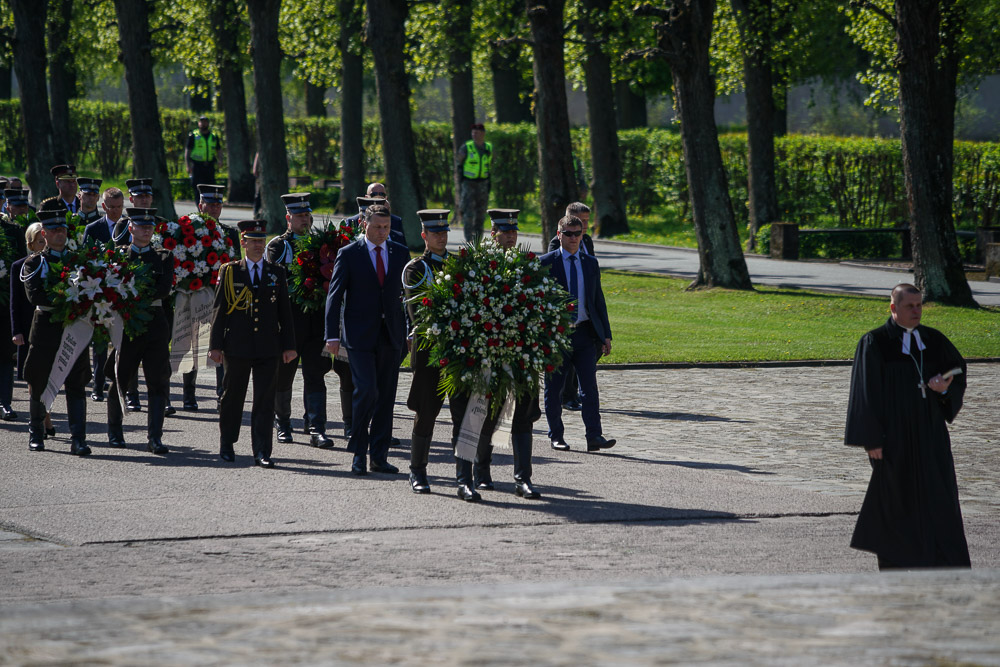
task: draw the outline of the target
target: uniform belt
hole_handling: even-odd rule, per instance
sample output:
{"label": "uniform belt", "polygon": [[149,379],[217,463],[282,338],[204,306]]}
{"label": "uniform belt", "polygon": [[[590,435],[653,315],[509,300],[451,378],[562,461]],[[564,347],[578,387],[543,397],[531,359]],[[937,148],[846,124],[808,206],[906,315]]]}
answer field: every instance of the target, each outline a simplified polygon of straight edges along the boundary
{"label": "uniform belt", "polygon": [[54,308],[50,306],[45,306],[40,305],[36,306],[37,311],[46,312],[50,312],[54,310]]}

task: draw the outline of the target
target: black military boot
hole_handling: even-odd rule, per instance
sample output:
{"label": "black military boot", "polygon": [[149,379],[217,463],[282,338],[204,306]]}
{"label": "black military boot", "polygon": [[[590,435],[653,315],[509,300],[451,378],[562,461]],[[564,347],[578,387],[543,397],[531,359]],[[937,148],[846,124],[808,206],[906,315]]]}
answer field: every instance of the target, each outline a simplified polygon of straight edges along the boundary
{"label": "black military boot", "polygon": [[183,390],[183,409],[187,411],[197,411],[199,408],[196,397],[196,385],[197,371],[195,370],[182,374]]}
{"label": "black military boot", "polygon": [[419,494],[427,494],[431,492],[430,485],[426,473],[429,455],[429,451],[432,439],[430,436],[419,436],[413,433],[411,436],[411,459],[409,481],[413,492]]}
{"label": "black military boot", "polygon": [[67,396],[66,400],[69,425],[71,437],[71,454],[82,456],[87,456],[91,454],[91,450],[86,441],[86,409],[87,403],[85,397],[79,397],[71,398]]}
{"label": "black military boot", "polygon": [[278,443],[290,443],[293,441],[290,421],[291,413],[291,406],[292,390],[275,392],[275,416],[276,438]]}
{"label": "black military boot", "polygon": [[532,446],[532,433],[512,434],[512,442],[514,465],[515,494],[526,499],[537,499],[542,496],[531,485],[532,466],[531,462]]}
{"label": "black military boot", "polygon": [[148,437],[147,448],[149,452],[159,455],[164,455],[169,453],[169,449],[162,443],[162,437],[166,403],[166,397],[150,395],[148,399],[147,426],[147,433]]}
{"label": "black military boot", "polygon": [[45,417],[47,413],[42,402],[34,399],[29,399],[29,451],[44,451],[45,427],[44,428]]}
{"label": "black military boot", "polygon": [[306,417],[307,429],[310,433],[310,444],[321,449],[332,449],[334,445],[333,440],[326,436],[326,395],[322,392],[315,392],[305,395]]}
{"label": "black military boot", "polygon": [[493,448],[492,445],[480,442],[477,450],[476,459],[474,466],[474,476],[475,488],[479,490],[494,490],[495,487],[491,475],[491,468]]}
{"label": "black military boot", "polygon": [[117,392],[111,392],[108,397],[107,408],[108,430],[108,438],[109,446],[113,448],[126,448],[127,444],[123,432],[123,417],[121,403]]}
{"label": "black military boot", "polygon": [[457,494],[460,499],[469,502],[478,502],[482,499],[480,494],[475,490],[473,486],[472,463],[468,461],[456,457],[456,475],[458,486]]}

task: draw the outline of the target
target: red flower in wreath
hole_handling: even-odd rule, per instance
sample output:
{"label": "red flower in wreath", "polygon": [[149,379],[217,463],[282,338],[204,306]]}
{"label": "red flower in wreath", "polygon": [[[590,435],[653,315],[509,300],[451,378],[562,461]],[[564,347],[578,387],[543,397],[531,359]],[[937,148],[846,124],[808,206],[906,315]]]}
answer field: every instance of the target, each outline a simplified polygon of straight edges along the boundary
{"label": "red flower in wreath", "polygon": [[203,246],[207,248],[212,246],[212,240],[209,235],[205,235],[204,237],[203,235],[201,242]]}
{"label": "red flower in wreath", "polygon": [[177,240],[171,237],[166,237],[163,241],[162,245],[165,250],[172,251],[177,247]]}
{"label": "red flower in wreath", "polygon": [[197,291],[203,287],[203,283],[200,278],[195,278],[190,281],[189,286],[192,291]]}
{"label": "red flower in wreath", "polygon": [[182,241],[185,246],[189,248],[193,247],[197,242],[194,236],[190,235],[191,236],[184,236],[183,241]]}

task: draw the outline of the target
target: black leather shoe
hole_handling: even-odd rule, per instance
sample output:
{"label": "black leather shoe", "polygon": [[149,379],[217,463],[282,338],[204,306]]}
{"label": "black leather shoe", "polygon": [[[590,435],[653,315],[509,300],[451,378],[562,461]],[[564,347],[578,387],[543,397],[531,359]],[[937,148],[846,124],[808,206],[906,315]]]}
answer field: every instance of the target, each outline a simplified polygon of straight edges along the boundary
{"label": "black leather shoe", "polygon": [[582,410],[582,403],[577,399],[572,399],[563,403],[563,408],[567,410],[576,411]]}
{"label": "black leather shoe", "polygon": [[592,452],[613,447],[616,443],[616,439],[608,439],[601,435],[592,439],[588,439],[587,444],[587,451]]}
{"label": "black leather shoe", "polygon": [[515,487],[514,489],[515,495],[528,499],[537,499],[541,497],[541,494],[533,489],[528,479],[523,481],[515,481]]}
{"label": "black leather shoe", "polygon": [[223,461],[231,463],[235,461],[235,457],[234,453],[232,449],[221,449],[219,456]]}
{"label": "black leather shoe", "polygon": [[45,437],[53,437],[55,436],[57,432],[54,426],[53,427],[45,429]]}
{"label": "black leather shoe", "polygon": [[126,397],[126,406],[130,411],[137,412],[142,412],[142,406],[137,396],[132,398]]}
{"label": "black leather shoe", "polygon": [[85,441],[74,438],[71,442],[71,446],[70,453],[74,455],[83,456],[88,456],[92,453],[90,448]]}
{"label": "black leather shoe", "polygon": [[457,492],[457,496],[461,499],[467,502],[480,502],[482,499],[481,495],[467,485],[459,485]]}
{"label": "black leather shoe", "polygon": [[431,491],[430,486],[425,474],[422,473],[418,474],[411,472],[409,476],[409,480],[412,492],[418,494],[429,494]]}
{"label": "black leather shoe", "polygon": [[351,471],[353,475],[360,476],[367,476],[368,472],[364,464],[352,464]]}
{"label": "black leather shoe", "polygon": [[485,478],[487,479],[482,479],[476,483],[476,490],[486,490],[491,491],[496,489],[492,480],[493,479]]}
{"label": "black leather shoe", "polygon": [[186,411],[198,411],[199,409],[198,403],[194,400],[185,400],[183,403],[183,409]]}
{"label": "black leather shoe", "polygon": [[569,451],[570,447],[564,440],[560,439],[552,439],[551,442],[551,447],[553,450],[564,451]]}
{"label": "black leather shoe", "polygon": [[103,391],[95,391],[91,393],[91,400],[95,402],[104,402],[105,398]]}
{"label": "black leather shoe", "polygon": [[13,410],[6,404],[0,404],[0,418],[4,421],[12,421],[17,419],[17,413]]}
{"label": "black leather shoe", "polygon": [[352,426],[348,424],[344,426],[343,432],[344,434],[344,438],[349,440],[352,435]]}
{"label": "black leather shoe", "polygon": [[387,462],[377,462],[373,461],[370,465],[370,472],[389,474],[395,474],[399,473],[399,469],[395,466]]}
{"label": "black leather shoe", "polygon": [[287,423],[275,422],[276,430],[276,440],[280,443],[289,443],[293,442],[291,426]]}
{"label": "black leather shoe", "polygon": [[169,404],[165,406],[164,413],[165,416],[171,416],[176,414],[177,410],[173,406]]}
{"label": "black leather shoe", "polygon": [[36,452],[41,451],[45,451],[44,442],[38,441],[29,441],[29,451]]}
{"label": "black leather shoe", "polygon": [[164,445],[157,439],[153,439],[148,441],[147,446],[148,451],[154,454],[160,455],[164,455],[169,453],[169,449]]}
{"label": "black leather shoe", "polygon": [[112,448],[125,449],[127,445],[123,435],[117,434],[109,434],[108,445]]}
{"label": "black leather shoe", "polygon": [[270,459],[263,456],[257,456],[255,459],[255,465],[264,468],[274,468],[275,466],[274,462]]}
{"label": "black leather shoe", "polygon": [[313,433],[310,437],[310,445],[322,449],[331,449],[335,446],[333,440],[328,437],[323,433]]}

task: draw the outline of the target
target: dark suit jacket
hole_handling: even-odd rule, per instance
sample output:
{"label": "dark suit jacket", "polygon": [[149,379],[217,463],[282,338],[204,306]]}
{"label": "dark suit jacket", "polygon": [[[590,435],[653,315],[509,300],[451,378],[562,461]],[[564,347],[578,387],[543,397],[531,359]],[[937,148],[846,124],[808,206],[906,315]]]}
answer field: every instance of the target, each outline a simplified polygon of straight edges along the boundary
{"label": "dark suit jacket", "polygon": [[[612,338],[611,329],[608,317],[605,300],[600,282],[600,268],[597,260],[592,256],[579,253],[584,280],[584,293],[582,297],[588,317],[593,325],[598,337],[601,341]],[[551,276],[557,280],[562,288],[569,291],[567,277],[564,270],[561,254],[561,249],[544,254],[541,258],[542,265],[549,267]]]}
{"label": "dark suit jacket", "polygon": [[[595,256],[595,255],[592,237],[588,234],[584,234],[582,238],[582,243],[588,254]],[[548,247],[549,252],[560,249],[561,245],[557,235],[550,240]]]}
{"label": "dark suit jacket", "polygon": [[[403,223],[401,218],[391,213],[390,217],[391,221],[390,230],[390,240],[400,244],[406,246],[405,235],[403,229]],[[360,213],[346,219],[346,222],[350,224],[355,230],[359,230]]]}
{"label": "dark suit jacket", "polygon": [[[386,242],[387,256],[384,285],[380,288],[364,237],[340,249],[331,281],[326,306],[326,340],[340,339],[345,348],[371,351],[376,348],[383,318],[387,327],[393,347],[401,350],[405,337],[405,323],[402,298],[402,273],[410,258],[408,248],[390,240]],[[341,307],[343,303],[343,330],[341,330]]]}
{"label": "dark suit jacket", "polygon": [[284,350],[295,350],[295,337],[284,269],[265,260],[263,272],[250,309],[229,311],[225,287],[227,275],[231,273],[233,278],[233,290],[238,296],[246,287],[254,291],[246,259],[236,262],[231,262],[223,266],[220,272],[211,326],[210,350],[222,350],[224,354],[235,357],[255,359],[280,356]]}
{"label": "dark suit jacket", "polygon": [[106,243],[111,240],[111,237],[108,226],[107,216],[103,216],[96,220],[86,225],[85,230],[85,238],[94,238],[103,243]]}

